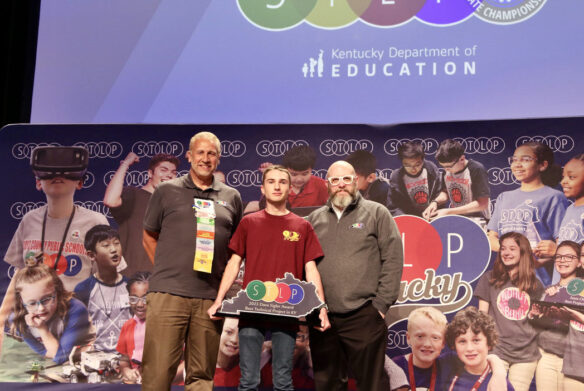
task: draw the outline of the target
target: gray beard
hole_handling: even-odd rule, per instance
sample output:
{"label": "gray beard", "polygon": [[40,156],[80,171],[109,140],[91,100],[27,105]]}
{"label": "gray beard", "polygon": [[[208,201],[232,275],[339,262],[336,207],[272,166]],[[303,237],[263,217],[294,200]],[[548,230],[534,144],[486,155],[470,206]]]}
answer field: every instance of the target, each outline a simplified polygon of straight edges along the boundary
{"label": "gray beard", "polygon": [[349,196],[343,196],[345,195],[340,196],[336,193],[332,198],[331,203],[335,206],[340,209],[343,210],[353,202],[354,198],[355,198],[353,194],[349,194]]}

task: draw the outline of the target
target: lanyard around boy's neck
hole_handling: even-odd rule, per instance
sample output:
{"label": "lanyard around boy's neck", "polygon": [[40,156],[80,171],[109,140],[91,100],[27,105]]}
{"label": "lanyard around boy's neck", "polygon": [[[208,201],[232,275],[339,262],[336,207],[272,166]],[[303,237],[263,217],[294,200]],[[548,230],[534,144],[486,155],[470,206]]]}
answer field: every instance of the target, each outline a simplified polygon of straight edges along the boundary
{"label": "lanyard around boy's neck", "polygon": [[[488,363],[486,367],[478,379],[473,386],[470,391],[477,391],[481,385],[484,381],[486,377],[491,371],[490,365]],[[457,374],[453,379],[448,390],[451,391],[454,389],[455,384],[459,377]]]}
{"label": "lanyard around boy's neck", "polygon": [[[416,387],[414,370],[413,361],[413,352],[408,359],[408,368],[410,387],[411,391],[416,391]],[[430,387],[427,389],[430,391],[435,391],[435,386],[437,374],[437,369],[436,360],[433,361],[432,367]]]}
{"label": "lanyard around boy's neck", "polygon": [[[76,207],[74,205],[70,216],[65,229],[55,261],[53,267],[57,271],[59,261],[63,250],[69,229],[75,214]],[[44,245],[45,237],[46,225],[48,214],[48,205],[44,214],[42,227],[41,240],[41,253],[44,252]]]}

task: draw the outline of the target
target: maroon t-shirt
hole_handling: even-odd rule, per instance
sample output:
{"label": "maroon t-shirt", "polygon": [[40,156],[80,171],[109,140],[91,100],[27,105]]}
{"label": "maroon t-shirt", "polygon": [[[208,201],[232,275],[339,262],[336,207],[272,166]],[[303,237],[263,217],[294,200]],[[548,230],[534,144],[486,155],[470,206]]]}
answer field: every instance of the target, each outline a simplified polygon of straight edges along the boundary
{"label": "maroon t-shirt", "polygon": [[281,216],[270,215],[264,209],[244,217],[241,221],[229,244],[230,249],[245,259],[245,271],[243,285],[244,289],[249,282],[254,280],[267,281],[274,281],[278,278],[283,278],[285,272],[289,272],[299,279],[304,279],[304,265],[308,262],[323,256],[323,252],[312,226],[304,219],[292,213]]}

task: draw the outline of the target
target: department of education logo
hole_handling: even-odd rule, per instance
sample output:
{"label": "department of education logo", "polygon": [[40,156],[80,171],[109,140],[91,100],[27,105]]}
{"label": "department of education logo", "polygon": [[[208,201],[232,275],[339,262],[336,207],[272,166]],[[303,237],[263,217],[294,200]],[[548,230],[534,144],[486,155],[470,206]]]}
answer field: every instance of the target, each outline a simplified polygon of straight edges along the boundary
{"label": "department of education logo", "polygon": [[543,7],[547,0],[482,0],[481,5],[476,9],[475,14],[476,16],[485,21],[496,24],[511,24],[521,22],[529,18],[534,15]]}
{"label": "department of education logo", "polygon": [[310,57],[307,61],[303,63],[302,68],[302,73],[304,78],[312,78],[316,77],[321,78],[323,77],[324,65],[323,57],[324,51],[323,49],[320,49],[318,55],[314,57]]}

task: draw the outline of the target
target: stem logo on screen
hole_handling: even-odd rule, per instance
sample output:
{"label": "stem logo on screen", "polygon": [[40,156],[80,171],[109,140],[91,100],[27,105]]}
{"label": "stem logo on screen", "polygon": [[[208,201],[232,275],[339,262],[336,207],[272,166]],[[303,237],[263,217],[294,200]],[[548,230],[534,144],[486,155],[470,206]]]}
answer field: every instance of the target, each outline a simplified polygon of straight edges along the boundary
{"label": "stem logo on screen", "polygon": [[245,18],[258,27],[270,30],[283,30],[292,28],[304,22],[318,28],[331,29],[343,28],[360,20],[364,23],[373,27],[387,28],[400,26],[415,19],[423,23],[438,26],[448,26],[460,23],[474,16],[486,22],[498,24],[507,24],[520,22],[532,16],[540,10],[547,0],[301,0],[238,0],[237,4]]}

